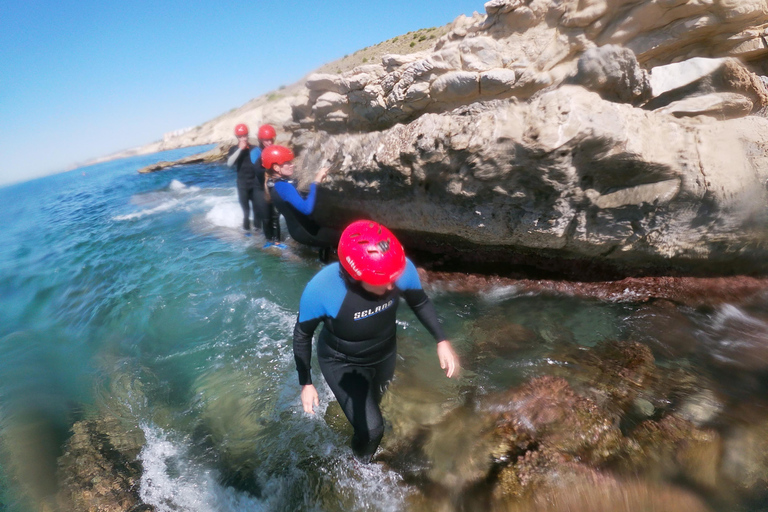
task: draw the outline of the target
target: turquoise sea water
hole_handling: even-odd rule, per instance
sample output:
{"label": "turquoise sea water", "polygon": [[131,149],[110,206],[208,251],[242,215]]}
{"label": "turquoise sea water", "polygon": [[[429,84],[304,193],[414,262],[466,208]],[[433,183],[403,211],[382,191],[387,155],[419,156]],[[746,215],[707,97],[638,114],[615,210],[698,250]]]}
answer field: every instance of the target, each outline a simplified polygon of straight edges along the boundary
{"label": "turquoise sea water", "polygon": [[[140,495],[158,511],[319,510],[404,510],[421,485],[382,465],[360,466],[351,457],[346,429],[324,414],[333,397],[318,375],[321,409],[314,418],[301,413],[290,339],[300,294],[307,281],[322,267],[314,253],[289,242],[287,251],[262,250],[263,237],[243,235],[233,173],[223,165],[193,165],[140,176],[136,170],[155,161],[177,159],[197,150],[187,149],[100,164],[0,189],[3,225],[0,237],[0,510],[18,512],[37,509],[57,491],[57,461],[76,421],[108,413],[142,436]],[[515,293],[515,288],[500,288],[481,295],[457,294],[435,286],[427,288],[466,367],[461,380],[446,380],[437,364],[433,341],[406,307],[400,307],[400,360],[391,398],[397,405],[408,404],[411,390],[418,390],[412,422],[429,410],[463,403],[467,398],[515,386],[558,362],[550,357],[553,348],[564,343],[588,348],[603,340],[656,336],[629,322],[640,306]],[[703,352],[728,361],[733,343],[758,344],[768,324],[753,312],[728,306],[705,311],[689,310],[687,333]],[[738,322],[757,340],[734,339],[728,322]],[[512,324],[518,329],[501,341],[488,333],[502,332]]]}

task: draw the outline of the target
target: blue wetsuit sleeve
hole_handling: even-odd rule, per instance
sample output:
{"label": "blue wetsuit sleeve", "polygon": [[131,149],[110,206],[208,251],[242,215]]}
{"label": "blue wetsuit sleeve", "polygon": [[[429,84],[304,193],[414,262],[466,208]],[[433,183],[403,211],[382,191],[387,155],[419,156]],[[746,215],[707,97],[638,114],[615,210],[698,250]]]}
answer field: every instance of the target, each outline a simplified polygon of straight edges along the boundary
{"label": "blue wetsuit sleeve", "polygon": [[312,183],[310,186],[309,193],[306,198],[302,198],[294,186],[290,183],[283,181],[279,181],[274,184],[274,189],[280,196],[284,200],[290,204],[300,212],[305,215],[309,216],[313,212],[316,200],[316,184]]}
{"label": "blue wetsuit sleeve", "polygon": [[311,367],[312,338],[317,327],[325,318],[329,317],[333,318],[337,315],[346,294],[346,288],[339,274],[339,265],[336,263],[325,267],[307,284],[301,298],[299,312],[293,335],[293,349],[300,385],[312,384],[310,368]]}
{"label": "blue wetsuit sleeve", "polygon": [[250,151],[250,156],[252,164],[256,164],[259,159],[260,159],[262,152],[261,148],[257,147],[256,148],[252,148]]}
{"label": "blue wetsuit sleeve", "polygon": [[445,340],[446,338],[443,328],[439,321],[434,305],[422,288],[418,274],[414,264],[407,258],[405,272],[396,282],[396,286],[400,289],[404,298],[419,320],[435,339],[438,342]]}

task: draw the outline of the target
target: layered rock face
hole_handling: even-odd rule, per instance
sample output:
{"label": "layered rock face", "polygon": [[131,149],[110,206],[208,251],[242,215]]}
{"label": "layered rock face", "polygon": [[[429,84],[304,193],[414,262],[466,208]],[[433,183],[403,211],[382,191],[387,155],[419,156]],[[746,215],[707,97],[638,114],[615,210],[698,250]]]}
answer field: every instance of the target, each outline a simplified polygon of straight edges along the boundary
{"label": "layered rock face", "polygon": [[402,56],[386,55],[381,64],[364,66],[342,75],[322,74],[308,77],[306,94],[294,102],[294,117],[304,125],[330,131],[375,130],[413,119],[422,112],[434,112],[480,100],[511,97],[526,98],[538,91],[561,83],[575,72],[579,57],[588,50],[611,45],[620,45],[646,69],[695,57],[716,57],[761,58],[768,49],[766,40],[768,8],[767,0],[566,0],[493,0],[485,4],[487,16],[458,17],[452,30],[438,41],[432,51]]}
{"label": "layered rock face", "polygon": [[768,102],[768,91],[759,75],[768,57],[768,0],[569,0],[494,0],[485,4],[487,16],[459,17],[431,51],[404,56],[385,56],[381,64],[364,66],[340,75],[310,75],[305,92],[293,100],[293,123],[286,124],[307,180],[321,164],[332,168],[319,203],[320,219],[339,226],[354,217],[365,216],[384,222],[402,235],[410,249],[438,253],[444,262],[484,262],[502,268],[522,264],[547,270],[583,272],[585,266],[610,274],[763,272],[765,259],[766,181],[768,177],[768,120],[762,115]]}

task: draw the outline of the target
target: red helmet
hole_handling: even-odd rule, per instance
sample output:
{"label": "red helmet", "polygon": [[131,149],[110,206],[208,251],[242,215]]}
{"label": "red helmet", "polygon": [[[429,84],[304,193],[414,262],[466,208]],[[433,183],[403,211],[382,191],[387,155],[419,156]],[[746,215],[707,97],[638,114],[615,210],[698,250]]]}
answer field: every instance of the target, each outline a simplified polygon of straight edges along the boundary
{"label": "red helmet", "polygon": [[294,159],[294,154],[290,149],[284,146],[276,145],[271,145],[264,149],[261,154],[261,158],[263,167],[271,171],[273,164],[279,164],[281,165]]}
{"label": "red helmet", "polygon": [[270,125],[266,124],[259,127],[257,134],[257,138],[260,140],[274,140],[276,137],[276,130]]}
{"label": "red helmet", "polygon": [[397,239],[385,226],[373,221],[362,220],[354,222],[348,226],[341,235],[338,250],[339,260],[344,269],[354,278],[374,286],[386,285],[395,282],[402,274],[407,266],[403,247]]}
{"label": "red helmet", "polygon": [[241,137],[239,136],[244,136],[249,134],[249,130],[246,124],[237,124],[235,128],[234,132],[236,136]]}

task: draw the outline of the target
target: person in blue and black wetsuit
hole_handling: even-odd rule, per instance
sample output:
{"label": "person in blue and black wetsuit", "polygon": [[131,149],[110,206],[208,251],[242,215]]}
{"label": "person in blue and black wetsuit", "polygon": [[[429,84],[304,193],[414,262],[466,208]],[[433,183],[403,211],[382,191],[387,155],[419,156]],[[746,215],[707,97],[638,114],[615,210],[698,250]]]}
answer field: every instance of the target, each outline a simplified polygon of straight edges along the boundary
{"label": "person in blue and black wetsuit", "polygon": [[275,238],[274,232],[274,212],[265,195],[265,170],[262,165],[261,160],[262,151],[273,144],[276,136],[275,129],[270,125],[262,125],[257,132],[259,147],[252,147],[248,140],[249,131],[246,124],[238,124],[235,128],[238,144],[229,149],[227,164],[230,167],[234,167],[237,173],[237,183],[238,199],[243,212],[243,229],[250,231],[250,214],[252,205],[254,217],[254,227],[261,225],[265,236],[269,240]]}
{"label": "person in blue and black wetsuit", "polygon": [[288,230],[292,238],[302,244],[318,248],[320,252],[320,260],[327,262],[331,251],[339,242],[340,234],[338,230],[318,224],[313,217],[317,196],[317,185],[324,180],[329,168],[321,168],[317,173],[306,197],[300,194],[291,178],[294,171],[294,154],[288,147],[273,145],[263,151],[262,162],[267,174],[267,188],[271,202],[277,210],[285,219]]}
{"label": "person in blue and black wetsuit", "polygon": [[354,429],[352,447],[355,455],[367,463],[371,460],[383,436],[384,424],[379,405],[383,394],[394,373],[396,361],[396,314],[400,297],[404,298],[421,322],[436,340],[438,360],[449,378],[459,374],[459,361],[438,320],[434,306],[422,288],[416,268],[405,255],[401,244],[387,228],[373,221],[358,221],[349,225],[342,234],[338,249],[339,261],[323,268],[307,285],[301,297],[299,313],[293,336],[293,349],[301,390],[301,402],[305,412],[314,414],[313,407],[319,405],[318,393],[312,382],[310,368],[313,333],[321,322],[324,326],[318,338],[317,355],[322,373]]}

